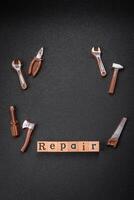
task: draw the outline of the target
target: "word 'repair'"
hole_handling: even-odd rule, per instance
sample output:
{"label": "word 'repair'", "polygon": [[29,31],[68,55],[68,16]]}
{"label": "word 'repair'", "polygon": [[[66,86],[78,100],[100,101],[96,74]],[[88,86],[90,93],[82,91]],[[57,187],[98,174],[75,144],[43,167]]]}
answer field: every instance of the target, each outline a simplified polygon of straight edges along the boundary
{"label": "word 'repair'", "polygon": [[99,152],[99,141],[38,141],[37,144],[37,152]]}

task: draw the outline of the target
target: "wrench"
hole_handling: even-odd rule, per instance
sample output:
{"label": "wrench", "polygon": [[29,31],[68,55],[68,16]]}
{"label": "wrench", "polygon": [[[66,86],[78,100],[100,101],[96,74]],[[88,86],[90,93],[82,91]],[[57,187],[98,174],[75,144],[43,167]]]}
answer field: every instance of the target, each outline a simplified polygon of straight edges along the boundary
{"label": "wrench", "polygon": [[25,90],[27,87],[27,85],[25,81],[22,73],[21,68],[22,65],[20,60],[18,59],[16,59],[12,61],[12,65],[13,69],[15,69],[18,75],[20,83],[22,89]]}
{"label": "wrench", "polygon": [[107,75],[106,71],[101,58],[101,50],[99,46],[96,51],[94,47],[91,49],[91,54],[96,58],[97,64],[99,68],[101,76],[104,77]]}

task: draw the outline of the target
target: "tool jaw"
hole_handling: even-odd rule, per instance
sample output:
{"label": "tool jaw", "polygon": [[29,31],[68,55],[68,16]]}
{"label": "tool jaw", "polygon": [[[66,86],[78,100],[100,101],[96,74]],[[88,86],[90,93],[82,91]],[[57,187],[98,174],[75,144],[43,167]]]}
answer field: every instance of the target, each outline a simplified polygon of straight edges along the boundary
{"label": "tool jaw", "polygon": [[27,120],[26,119],[23,123],[22,128],[25,129],[25,128],[33,130],[35,126],[35,124],[30,122]]}
{"label": "tool jaw", "polygon": [[20,60],[18,59],[16,59],[12,61],[12,67],[17,71],[21,69],[21,65],[22,65]]}
{"label": "tool jaw", "polygon": [[44,49],[42,46],[41,48],[38,52],[36,56],[36,58],[41,59],[43,55]]}
{"label": "tool jaw", "polygon": [[92,47],[91,52],[95,53],[98,52],[96,53],[101,53],[101,51],[100,47],[94,48],[96,47]]}
{"label": "tool jaw", "polygon": [[100,56],[101,52],[101,51],[100,47],[94,48],[96,47],[92,47],[91,52],[92,55],[96,56]]}
{"label": "tool jaw", "polygon": [[123,69],[124,67],[122,65],[115,63],[113,63],[112,68],[117,69]]}

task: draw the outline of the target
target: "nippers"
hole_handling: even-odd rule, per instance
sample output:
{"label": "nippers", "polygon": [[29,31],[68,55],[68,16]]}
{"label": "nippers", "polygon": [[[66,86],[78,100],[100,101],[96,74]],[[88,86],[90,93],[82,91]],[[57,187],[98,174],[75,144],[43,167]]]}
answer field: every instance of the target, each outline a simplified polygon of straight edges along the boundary
{"label": "nippers", "polygon": [[40,69],[41,68],[43,59],[42,58],[44,50],[43,46],[38,52],[36,56],[37,57],[34,57],[30,64],[28,71],[28,74],[33,76],[34,78],[36,76]]}

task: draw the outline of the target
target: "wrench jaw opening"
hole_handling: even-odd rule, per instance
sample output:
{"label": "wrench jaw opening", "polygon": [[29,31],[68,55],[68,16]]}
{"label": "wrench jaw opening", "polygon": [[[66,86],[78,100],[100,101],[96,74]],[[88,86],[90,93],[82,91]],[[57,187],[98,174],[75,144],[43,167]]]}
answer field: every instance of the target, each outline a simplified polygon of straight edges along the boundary
{"label": "wrench jaw opening", "polygon": [[12,65],[13,69],[17,71],[21,69],[21,63],[19,59],[16,59],[12,61]]}
{"label": "wrench jaw opening", "polygon": [[101,50],[99,46],[98,48],[92,47],[91,51],[92,55],[96,56],[100,56],[101,54]]}

